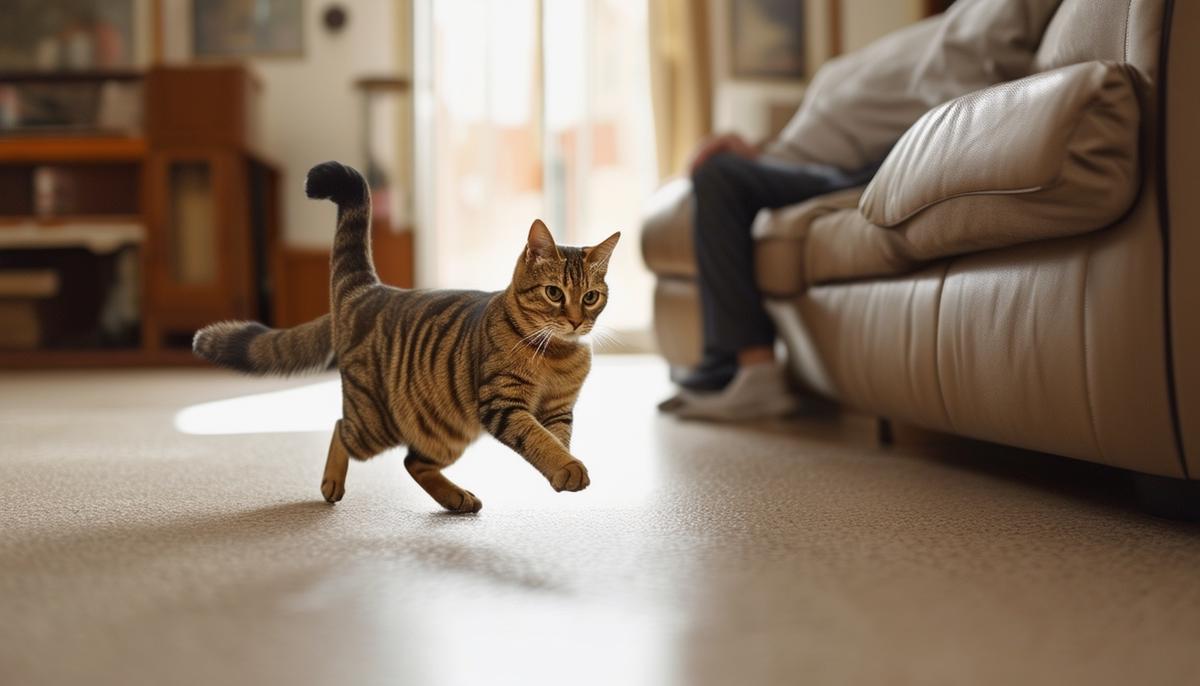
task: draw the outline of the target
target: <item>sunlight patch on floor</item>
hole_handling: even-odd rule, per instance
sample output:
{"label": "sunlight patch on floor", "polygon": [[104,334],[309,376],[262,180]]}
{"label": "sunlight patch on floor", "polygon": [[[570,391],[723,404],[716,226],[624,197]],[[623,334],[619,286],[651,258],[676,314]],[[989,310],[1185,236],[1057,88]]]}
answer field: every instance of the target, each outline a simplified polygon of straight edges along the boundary
{"label": "sunlight patch on floor", "polygon": [[221,435],[331,431],[334,424],[341,416],[340,380],[334,379],[283,390],[247,395],[228,399],[197,404],[183,408],[174,416],[174,426],[180,433],[199,435]]}
{"label": "sunlight patch on floor", "polygon": [[[659,485],[655,456],[657,414],[653,405],[670,390],[665,363],[654,356],[598,355],[575,409],[575,428],[571,452],[587,464],[594,484],[603,484],[573,497],[557,497],[541,477],[509,449],[486,434],[468,448],[461,461],[448,469],[447,474],[466,488],[474,490],[485,500],[485,506],[526,507],[544,505],[562,508],[629,505],[643,502]],[[253,394],[187,406],[174,415],[175,430],[192,435],[244,435],[301,432],[329,433],[341,414],[340,382],[334,379],[283,390]],[[364,478],[379,466],[374,459],[368,464],[353,464],[346,489],[353,492],[358,478]]]}
{"label": "sunlight patch on floor", "polygon": [[[174,427],[182,433],[197,435],[224,435],[331,431],[334,424],[341,416],[340,380],[333,379],[284,390],[253,394],[187,406],[174,415]],[[645,355],[597,355],[592,373],[585,386],[576,409],[576,417],[594,411],[604,412],[629,407],[632,399],[665,396],[669,389],[664,365],[657,357]]]}

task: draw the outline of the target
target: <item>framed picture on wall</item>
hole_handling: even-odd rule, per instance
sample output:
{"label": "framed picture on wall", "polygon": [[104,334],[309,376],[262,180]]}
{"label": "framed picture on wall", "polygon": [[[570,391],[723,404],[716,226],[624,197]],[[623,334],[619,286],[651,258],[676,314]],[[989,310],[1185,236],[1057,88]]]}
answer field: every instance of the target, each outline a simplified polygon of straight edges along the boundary
{"label": "framed picture on wall", "polygon": [[193,55],[198,58],[287,57],[299,57],[303,55],[303,35],[304,13],[303,0],[192,0],[192,37]]}
{"label": "framed picture on wall", "polygon": [[731,71],[734,78],[756,79],[761,78],[799,80],[805,78],[805,0],[728,0],[731,31],[730,49]]}

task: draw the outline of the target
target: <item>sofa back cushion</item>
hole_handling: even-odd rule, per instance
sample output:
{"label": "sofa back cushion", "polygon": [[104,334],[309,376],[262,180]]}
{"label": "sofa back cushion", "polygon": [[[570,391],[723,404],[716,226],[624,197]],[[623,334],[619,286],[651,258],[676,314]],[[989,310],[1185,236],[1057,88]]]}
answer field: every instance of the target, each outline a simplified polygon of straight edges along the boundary
{"label": "sofa back cushion", "polygon": [[902,137],[862,196],[859,208],[868,221],[878,226],[902,230],[917,259],[927,259],[1032,241],[1078,234],[1101,228],[1117,220],[1131,206],[1138,189],[1139,110],[1130,68],[1111,62],[1086,62],[1046,72],[960,97],[927,113]]}
{"label": "sofa back cushion", "polygon": [[1032,72],[1034,55],[1059,0],[959,0],[947,12],[892,33],[862,49],[829,61],[819,70],[809,86],[802,105],[776,141],[768,147],[768,155],[788,161],[831,165],[846,170],[856,170],[879,161],[899,138],[924,112],[953,98],[1004,81],[1025,76]]}
{"label": "sofa back cushion", "polygon": [[1144,80],[1151,83],[1157,81],[1158,64],[1163,26],[1164,0],[1062,0],[1061,4],[1048,26],[1035,56],[1033,67],[1034,71],[1043,71],[1081,62],[1097,60],[1127,63],[1136,69]]}

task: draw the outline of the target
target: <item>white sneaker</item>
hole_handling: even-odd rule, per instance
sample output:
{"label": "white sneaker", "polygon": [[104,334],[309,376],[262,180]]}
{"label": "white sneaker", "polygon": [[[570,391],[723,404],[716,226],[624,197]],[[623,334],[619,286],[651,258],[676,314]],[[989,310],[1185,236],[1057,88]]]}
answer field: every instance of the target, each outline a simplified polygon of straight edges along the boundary
{"label": "white sneaker", "polygon": [[674,394],[657,404],[657,409],[661,412],[672,414],[681,408],[691,399],[708,395],[720,394],[724,389],[714,391],[704,390],[695,390],[680,386],[677,386]]}
{"label": "white sneaker", "polygon": [[796,398],[788,389],[786,373],[781,365],[771,363],[751,365],[741,368],[727,387],[719,392],[703,393],[682,392],[677,396],[678,404],[671,409],[680,418],[719,421],[741,421],[779,417],[795,412],[799,405]]}

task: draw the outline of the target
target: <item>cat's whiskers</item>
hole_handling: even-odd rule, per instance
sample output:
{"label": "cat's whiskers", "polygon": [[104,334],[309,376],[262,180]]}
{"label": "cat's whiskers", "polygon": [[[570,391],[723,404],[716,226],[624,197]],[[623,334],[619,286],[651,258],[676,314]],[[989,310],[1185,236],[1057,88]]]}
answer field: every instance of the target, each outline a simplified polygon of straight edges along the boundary
{"label": "cat's whiskers", "polygon": [[547,326],[546,333],[542,338],[534,355],[535,359],[543,359],[545,351],[554,334],[553,330]]}
{"label": "cat's whiskers", "polygon": [[536,347],[536,343],[533,339],[540,337],[550,330],[550,326],[546,325],[536,330],[532,333],[519,340],[510,348],[509,353],[513,352],[518,347],[523,344],[528,343],[533,347]]}
{"label": "cat's whiskers", "polygon": [[587,335],[594,349],[599,346],[608,344],[619,345],[621,341],[615,330],[602,324],[596,323]]}

